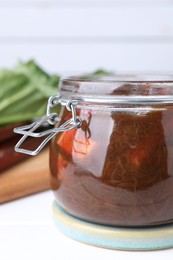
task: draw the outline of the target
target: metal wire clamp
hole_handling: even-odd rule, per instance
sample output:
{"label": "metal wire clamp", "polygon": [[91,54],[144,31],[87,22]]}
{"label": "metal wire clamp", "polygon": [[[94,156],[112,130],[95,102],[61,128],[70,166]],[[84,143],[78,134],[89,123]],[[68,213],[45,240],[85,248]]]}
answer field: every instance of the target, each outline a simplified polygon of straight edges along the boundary
{"label": "metal wire clamp", "polygon": [[[49,97],[47,108],[47,115],[42,117],[41,119],[28,125],[22,126],[14,129],[13,131],[16,133],[23,135],[23,136],[16,145],[15,147],[15,151],[20,153],[24,153],[33,156],[38,154],[43,148],[57,133],[72,130],[70,129],[78,128],[81,126],[82,120],[76,114],[76,107],[78,103],[78,101],[73,99],[69,100],[61,99],[61,98],[59,94],[54,96]],[[35,132],[35,131],[46,123],[53,125],[54,125],[61,120],[60,119],[57,113],[51,113],[51,108],[52,108],[58,105],[61,105],[66,106],[67,110],[71,111],[72,115],[72,118],[66,121],[66,122],[59,126],[54,128],[39,132]],[[28,137],[32,137],[36,138],[45,137],[43,136],[47,136],[40,144],[35,150],[32,150],[21,148],[21,146]]]}

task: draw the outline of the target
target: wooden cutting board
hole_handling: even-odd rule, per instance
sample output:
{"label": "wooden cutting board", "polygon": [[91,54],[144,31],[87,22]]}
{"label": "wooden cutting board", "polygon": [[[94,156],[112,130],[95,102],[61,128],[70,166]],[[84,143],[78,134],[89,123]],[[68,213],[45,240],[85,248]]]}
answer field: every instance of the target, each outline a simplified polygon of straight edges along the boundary
{"label": "wooden cutting board", "polygon": [[49,189],[50,189],[49,176],[49,153],[47,148],[46,148],[38,155],[34,157],[32,157],[5,171],[0,174],[0,203],[2,203],[23,197],[29,195],[42,191]]}

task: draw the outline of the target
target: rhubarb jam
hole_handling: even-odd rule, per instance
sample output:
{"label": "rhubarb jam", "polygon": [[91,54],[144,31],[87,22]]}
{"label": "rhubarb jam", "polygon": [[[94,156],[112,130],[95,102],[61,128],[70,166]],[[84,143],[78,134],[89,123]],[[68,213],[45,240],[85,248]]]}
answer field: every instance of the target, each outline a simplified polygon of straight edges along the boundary
{"label": "rhubarb jam", "polygon": [[[51,183],[57,202],[70,214],[84,220],[105,225],[120,226],[143,226],[156,225],[173,222],[173,81],[136,81],[96,80],[68,80],[61,81],[60,92],[67,97],[73,96],[82,98],[81,104],[76,107],[76,114],[82,119],[82,124],[78,129],[74,129],[57,134],[51,142],[50,154]],[[61,120],[57,126],[71,118],[71,112],[64,107],[61,112]],[[89,96],[92,98],[85,101]]]}

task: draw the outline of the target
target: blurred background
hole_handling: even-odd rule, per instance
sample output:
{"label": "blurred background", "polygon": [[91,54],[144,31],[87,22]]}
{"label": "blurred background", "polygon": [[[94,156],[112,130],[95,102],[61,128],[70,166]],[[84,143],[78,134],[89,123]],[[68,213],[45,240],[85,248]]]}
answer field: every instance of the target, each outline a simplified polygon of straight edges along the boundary
{"label": "blurred background", "polygon": [[49,72],[53,72],[61,74],[91,71],[100,68],[122,72],[171,72],[173,69],[173,0],[68,0],[0,0],[0,67],[12,67],[19,60],[26,60],[33,58],[45,69]]}

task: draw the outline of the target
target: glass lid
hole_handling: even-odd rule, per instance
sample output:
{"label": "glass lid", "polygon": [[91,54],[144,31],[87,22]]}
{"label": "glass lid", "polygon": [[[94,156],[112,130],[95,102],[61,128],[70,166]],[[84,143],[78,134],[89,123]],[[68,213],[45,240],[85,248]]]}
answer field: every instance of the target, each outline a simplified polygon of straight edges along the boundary
{"label": "glass lid", "polygon": [[60,84],[60,93],[66,97],[75,97],[89,102],[108,103],[142,103],[173,103],[173,75],[149,75],[151,74],[145,75],[144,74],[138,75],[129,75],[127,74],[123,75],[108,73],[100,74],[89,74],[78,76],[66,77],[61,79]]}

